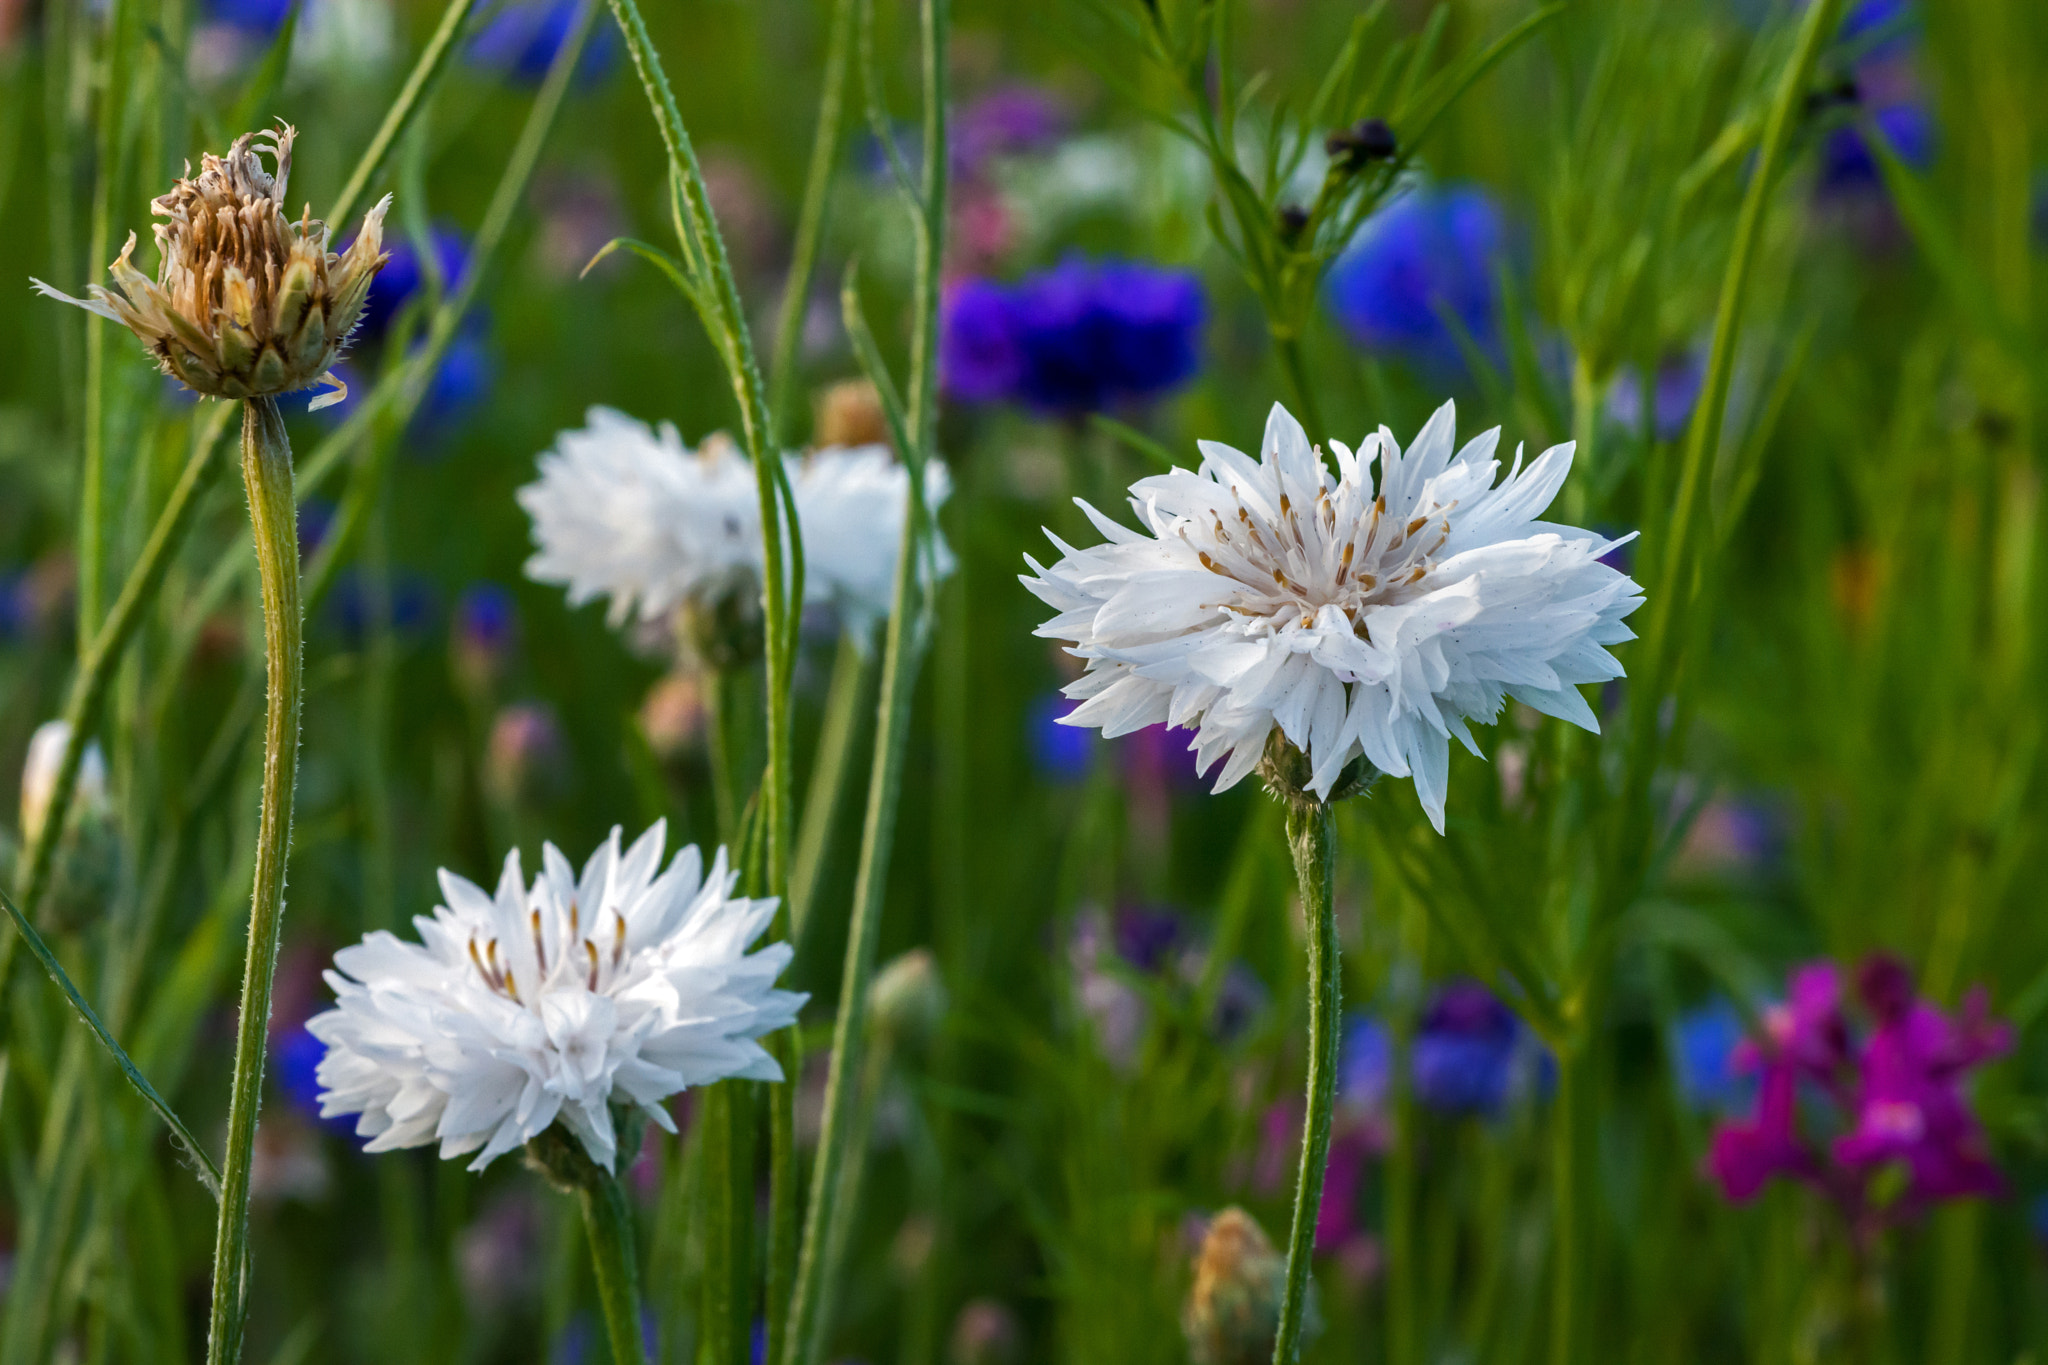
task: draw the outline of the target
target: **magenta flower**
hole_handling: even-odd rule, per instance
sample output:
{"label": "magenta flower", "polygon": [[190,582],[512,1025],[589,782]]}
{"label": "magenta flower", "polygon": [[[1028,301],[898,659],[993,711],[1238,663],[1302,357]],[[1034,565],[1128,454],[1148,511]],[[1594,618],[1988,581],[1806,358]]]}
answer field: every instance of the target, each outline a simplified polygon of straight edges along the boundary
{"label": "magenta flower", "polygon": [[[1759,1078],[1754,1113],[1725,1122],[1715,1132],[1705,1168],[1732,1201],[1748,1200],[1779,1174],[1810,1183],[1831,1197],[1860,1236],[1870,1236],[1936,1202],[2001,1193],[2005,1186],[1963,1087],[1968,1071],[2010,1048],[2011,1028],[1989,1017],[1984,992],[1972,991],[1954,1018],[1916,997],[1908,968],[1895,959],[1874,955],[1858,972],[1857,991],[1871,1026],[1859,1042],[1843,1008],[1840,973],[1831,963],[1812,963],[1794,972],[1787,999],[1762,1011],[1760,1035],[1739,1045],[1735,1067]],[[1887,1196],[1877,1178],[1888,1170],[1905,1174],[1904,1190]]]}

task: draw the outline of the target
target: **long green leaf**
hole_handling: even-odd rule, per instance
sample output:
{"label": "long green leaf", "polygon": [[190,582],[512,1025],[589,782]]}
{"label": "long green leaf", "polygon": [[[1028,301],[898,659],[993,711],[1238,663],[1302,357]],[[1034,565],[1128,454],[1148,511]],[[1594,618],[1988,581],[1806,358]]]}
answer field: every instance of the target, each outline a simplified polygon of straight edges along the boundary
{"label": "long green leaf", "polygon": [[176,1140],[196,1162],[199,1179],[216,1200],[220,1197],[221,1172],[197,1139],[108,1030],[68,976],[50,948],[4,891],[0,891],[0,903],[34,956],[117,1063],[130,1083],[162,1118]]}

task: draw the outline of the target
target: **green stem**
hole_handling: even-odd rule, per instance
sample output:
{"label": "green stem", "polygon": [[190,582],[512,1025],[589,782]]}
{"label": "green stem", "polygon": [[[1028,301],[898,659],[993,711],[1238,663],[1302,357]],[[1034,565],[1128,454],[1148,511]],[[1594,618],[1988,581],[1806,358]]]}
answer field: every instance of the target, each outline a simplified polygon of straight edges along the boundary
{"label": "green stem", "polygon": [[[931,527],[923,499],[923,472],[937,445],[937,352],[939,271],[943,254],[946,193],[946,69],[950,0],[920,0],[923,101],[923,183],[917,218],[909,412],[895,412],[910,483],[883,655],[874,752],[818,1147],[781,1355],[774,1365],[812,1365],[820,1359],[830,1322],[830,1298],[847,1235],[842,1223],[851,1217],[849,1168],[860,1160],[857,1107],[867,996],[873,972],[902,778],[912,693],[924,645],[922,570]],[[848,323],[858,342],[866,336],[855,299],[848,295]],[[874,373],[877,388],[887,393],[886,375]]]}
{"label": "green stem", "polygon": [[852,760],[860,730],[860,714],[873,689],[876,658],[871,647],[863,649],[850,635],[843,635],[839,644],[827,696],[825,712],[798,833],[791,877],[792,934],[800,941],[809,918],[853,766]]}
{"label": "green stem", "polygon": [[601,1174],[579,1188],[578,1195],[591,1248],[594,1270],[614,1365],[644,1365],[646,1359],[638,1312],[638,1279],[633,1220],[617,1179]]}
{"label": "green stem", "polygon": [[1313,1244],[1331,1138],[1340,1030],[1341,968],[1333,895],[1334,857],[1331,810],[1327,803],[1303,795],[1290,800],[1286,812],[1287,835],[1297,875],[1307,928],[1307,954],[1310,991],[1308,1077],[1302,1148],[1288,1249],[1286,1282],[1273,1358],[1276,1365],[1293,1365],[1301,1351],[1303,1323],[1312,1267]]}
{"label": "green stem", "polygon": [[468,265],[454,291],[434,312],[424,344],[345,421],[341,428],[315,448],[303,466],[303,482],[309,490],[372,429],[387,433],[355,469],[332,526],[308,569],[305,598],[310,607],[320,604],[352,550],[381,492],[398,439],[413,418],[480,288],[502,238],[524,205],[526,190],[570,86],[577,62],[600,13],[596,0],[586,0],[568,37],[557,52],[505,166],[472,244]]}
{"label": "green stem", "polygon": [[442,75],[461,27],[478,0],[451,0],[441,20],[379,128],[364,151],[326,221],[339,228],[411,122]]}
{"label": "green stem", "polygon": [[250,1179],[274,973],[282,918],[300,723],[302,683],[302,622],[293,474],[289,443],[275,399],[264,397],[244,401],[243,460],[263,603],[268,699],[262,792],[241,1011],[238,1025],[215,1251],[207,1365],[229,1365],[239,1359],[245,1306]]}
{"label": "green stem", "polygon": [[[233,405],[223,402],[197,428],[192,452],[112,610],[86,651],[69,694],[63,716],[72,729],[57,772],[43,825],[28,849],[20,899],[21,911],[33,921],[49,880],[56,845],[67,820],[83,755],[98,721],[112,675],[147,608],[154,602],[169,565],[178,551],[215,466],[213,456]],[[13,939],[0,944],[0,980],[4,980],[12,959]]]}
{"label": "green stem", "polygon": [[754,1190],[752,1147],[754,1096],[750,1082],[725,1080],[698,1092],[702,1133],[703,1246],[702,1313],[703,1359],[714,1365],[746,1365],[750,1342]]}
{"label": "green stem", "polygon": [[[770,375],[771,393],[770,411],[778,438],[786,441],[791,428],[791,406],[811,283],[822,242],[827,203],[838,160],[846,78],[850,60],[855,0],[833,0],[832,16],[815,133],[789,271],[780,303]],[[771,1313],[771,1335],[777,1330]]]}
{"label": "green stem", "polygon": [[1561,1052],[1557,1062],[1557,1087],[1551,1103],[1553,1238],[1554,1236],[1550,1358],[1554,1365],[1576,1365],[1576,1345],[1584,1230],[1580,1215],[1579,1145],[1577,1119],[1582,1059],[1573,1053]]}
{"label": "green stem", "polygon": [[1303,424],[1312,443],[1318,443],[1328,438],[1329,433],[1323,423],[1318,404],[1310,384],[1300,335],[1275,332],[1273,338],[1277,356],[1296,408],[1296,414]]}

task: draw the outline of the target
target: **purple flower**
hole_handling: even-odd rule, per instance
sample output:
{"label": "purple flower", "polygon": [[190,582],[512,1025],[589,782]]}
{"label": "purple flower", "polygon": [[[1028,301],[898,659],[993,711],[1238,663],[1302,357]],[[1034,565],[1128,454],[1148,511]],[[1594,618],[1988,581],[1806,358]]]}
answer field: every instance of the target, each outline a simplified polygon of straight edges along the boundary
{"label": "purple flower", "polygon": [[1487,988],[1474,981],[1456,981],[1442,987],[1428,1007],[1411,1045],[1411,1072],[1414,1094],[1423,1105],[1447,1114],[1498,1114],[1509,1098],[1524,1052],[1521,1024],[1511,1010]]}
{"label": "purple flower", "polygon": [[1009,286],[971,279],[954,285],[947,297],[941,352],[942,381],[948,393],[967,402],[1012,401],[1048,413],[1076,414],[1155,397],[1185,382],[1198,369],[1201,332],[1206,320],[1206,298],[1193,273],[1124,262],[1092,262],[1076,256]]}
{"label": "purple flower", "polygon": [[[569,35],[580,7],[579,0],[510,0],[470,43],[464,56],[474,66],[495,72],[513,83],[531,85],[541,82]],[[616,60],[616,39],[609,24],[600,21],[593,30],[577,63],[573,83],[587,89],[608,74]]]}
{"label": "purple flower", "polygon": [[33,624],[33,613],[26,589],[24,574],[0,571],[0,640],[14,639],[28,633]]}
{"label": "purple flower", "polygon": [[1754,1197],[1772,1177],[1782,1174],[1808,1178],[1814,1176],[1814,1158],[1797,1132],[1797,1074],[1792,1066],[1777,1061],[1763,1067],[1756,1110],[1750,1118],[1728,1120],[1713,1133],[1707,1168],[1731,1201],[1742,1202]]}
{"label": "purple flower", "polygon": [[1371,217],[1332,268],[1325,288],[1328,304],[1339,323],[1362,349],[1404,357],[1431,371],[1456,373],[1465,369],[1465,340],[1490,353],[1498,349],[1498,295],[1496,272],[1506,250],[1506,223],[1492,196],[1478,187],[1433,187],[1408,194]]}
{"label": "purple flower", "polygon": [[[1844,1012],[1839,971],[1830,963],[1811,964],[1795,972],[1787,1000],[1764,1011],[1762,1034],[1737,1048],[1735,1066],[1759,1076],[1757,1106],[1749,1117],[1727,1121],[1716,1132],[1706,1168],[1731,1200],[1748,1199],[1777,1174],[1805,1180],[1830,1196],[1859,1238],[1870,1236],[1936,1202],[2001,1193],[2005,1184],[1962,1087],[1968,1072],[2011,1047],[2011,1028],[1990,1018],[1982,990],[1972,991],[1954,1018],[1916,997],[1907,967],[1882,954],[1866,961],[1858,975],[1858,993],[1871,1027],[1859,1043]],[[1904,1173],[1904,1188],[1888,1191],[1878,1177],[1889,1170]],[[1807,1132],[1802,1122],[1820,1123],[1821,1132]]]}
{"label": "purple flower", "polygon": [[1911,1175],[1909,1197],[1928,1202],[2001,1193],[2004,1180],[1986,1152],[1983,1132],[1960,1088],[1966,1071],[2010,1049],[2011,1027],[1989,1019],[1983,990],[1972,991],[1955,1020],[1913,997],[1910,977],[1896,960],[1878,956],[1865,965],[1858,985],[1877,1023],[1856,1062],[1860,1073],[1853,1129],[1833,1143],[1834,1160],[1854,1171],[1902,1161]]}
{"label": "purple flower", "polygon": [[1370,1135],[1361,1129],[1348,1127],[1333,1135],[1325,1169],[1324,1184],[1318,1208],[1313,1247],[1317,1252],[1329,1252],[1342,1245],[1360,1230],[1357,1207],[1366,1167],[1376,1148]]}
{"label": "purple flower", "polygon": [[1068,117],[1058,101],[1048,93],[1026,84],[1002,86],[966,104],[954,114],[951,129],[951,161],[957,175],[973,176],[992,158],[1042,150],[1056,143],[1066,130]]}

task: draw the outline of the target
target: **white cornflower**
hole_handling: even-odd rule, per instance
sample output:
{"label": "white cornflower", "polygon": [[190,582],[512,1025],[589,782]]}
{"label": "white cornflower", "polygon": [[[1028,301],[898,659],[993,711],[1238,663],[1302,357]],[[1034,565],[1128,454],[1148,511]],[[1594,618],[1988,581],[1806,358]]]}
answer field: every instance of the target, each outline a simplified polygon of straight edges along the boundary
{"label": "white cornflower", "polygon": [[637,1105],[669,1132],[675,1128],[661,1101],[680,1090],[732,1077],[780,1081],[780,1069],[756,1039],[793,1022],[805,996],[773,987],[793,953],[785,942],[747,952],[767,926],[777,903],[733,897],[736,878],[721,848],[706,875],[697,847],[685,848],[659,876],[666,823],[657,823],[622,854],[618,829],[577,875],[552,843],[544,849],[544,870],[527,889],[516,850],[507,857],[495,897],[445,870],[439,875],[445,903],[416,921],[418,945],[381,930],[339,953],[327,978],[337,1005],[307,1024],[328,1049],[318,1068],[323,1117],[360,1113],[357,1131],[375,1152],[439,1142],[444,1159],[475,1152],[475,1170],[560,1122],[578,1137],[594,1162],[611,1171],[617,1154],[610,1104]]}
{"label": "white cornflower", "polygon": [[[586,428],[562,432],[540,463],[540,480],[519,490],[517,497],[532,519],[538,551],[526,567],[531,578],[566,585],[572,606],[608,596],[614,625],[634,614],[653,621],[686,604],[709,605],[737,590],[757,595],[764,568],[758,492],[751,463],[728,438],[713,437],[692,453],[670,423],[656,429],[601,406],[590,410]],[[807,601],[833,603],[852,627],[862,630],[889,611],[909,474],[883,446],[830,447],[787,462],[804,537]],[[926,497],[935,509],[950,489],[946,470],[935,461],[927,466]],[[942,545],[937,556],[940,573],[949,565]]]}
{"label": "white cornflower", "polygon": [[[32,735],[22,773],[20,808],[20,828],[24,840],[33,844],[41,832],[54,791],[59,769],[72,732],[69,723],[60,719],[43,723]],[[73,808],[82,818],[102,820],[112,817],[106,760],[97,740],[88,741],[82,754],[74,788]]]}
{"label": "white cornflower", "polygon": [[526,565],[530,578],[566,586],[571,606],[608,596],[612,624],[619,625],[637,611],[643,619],[660,619],[689,601],[708,602],[758,578],[761,553],[759,504],[751,464],[729,440],[709,441],[696,453],[685,447],[674,425],[665,422],[658,430],[614,410],[593,406],[585,428],[560,432],[555,447],[540,458],[540,481],[517,490],[518,501],[532,519],[538,551]]}
{"label": "white cornflower", "polygon": [[1443,830],[1450,736],[1478,753],[1467,722],[1495,720],[1507,697],[1597,732],[1598,721],[1575,687],[1623,676],[1606,646],[1634,638],[1621,620],[1642,603],[1639,586],[1599,558],[1626,541],[1536,520],[1566,480],[1573,446],[1551,447],[1524,471],[1520,458],[1496,487],[1498,428],[1455,449],[1453,404],[1443,404],[1404,454],[1384,426],[1354,452],[1331,441],[1339,472],[1333,477],[1297,422],[1276,403],[1258,462],[1221,443],[1201,442],[1201,467],[1138,480],[1130,504],[1148,530],[1135,533],[1080,504],[1109,543],[1079,551],[1052,537],[1063,558],[1023,583],[1060,613],[1036,633],[1071,642],[1088,670],[1066,693],[1086,700],[1064,721],[1117,735],[1156,723],[1199,727],[1193,747],[1204,770],[1228,753],[1216,789],[1236,784],[1259,763],[1273,726],[1310,759],[1309,789],[1324,798],[1354,755],[1393,777],[1410,776],[1435,828]]}
{"label": "white cornflower", "polygon": [[[790,463],[790,475],[804,538],[807,600],[831,602],[858,640],[868,640],[874,624],[889,615],[909,489],[909,473],[884,444],[852,447],[825,447]],[[927,508],[935,515],[951,491],[947,467],[935,460],[926,464],[924,493]],[[952,557],[942,538],[934,532],[932,572],[939,578],[951,573]]]}

